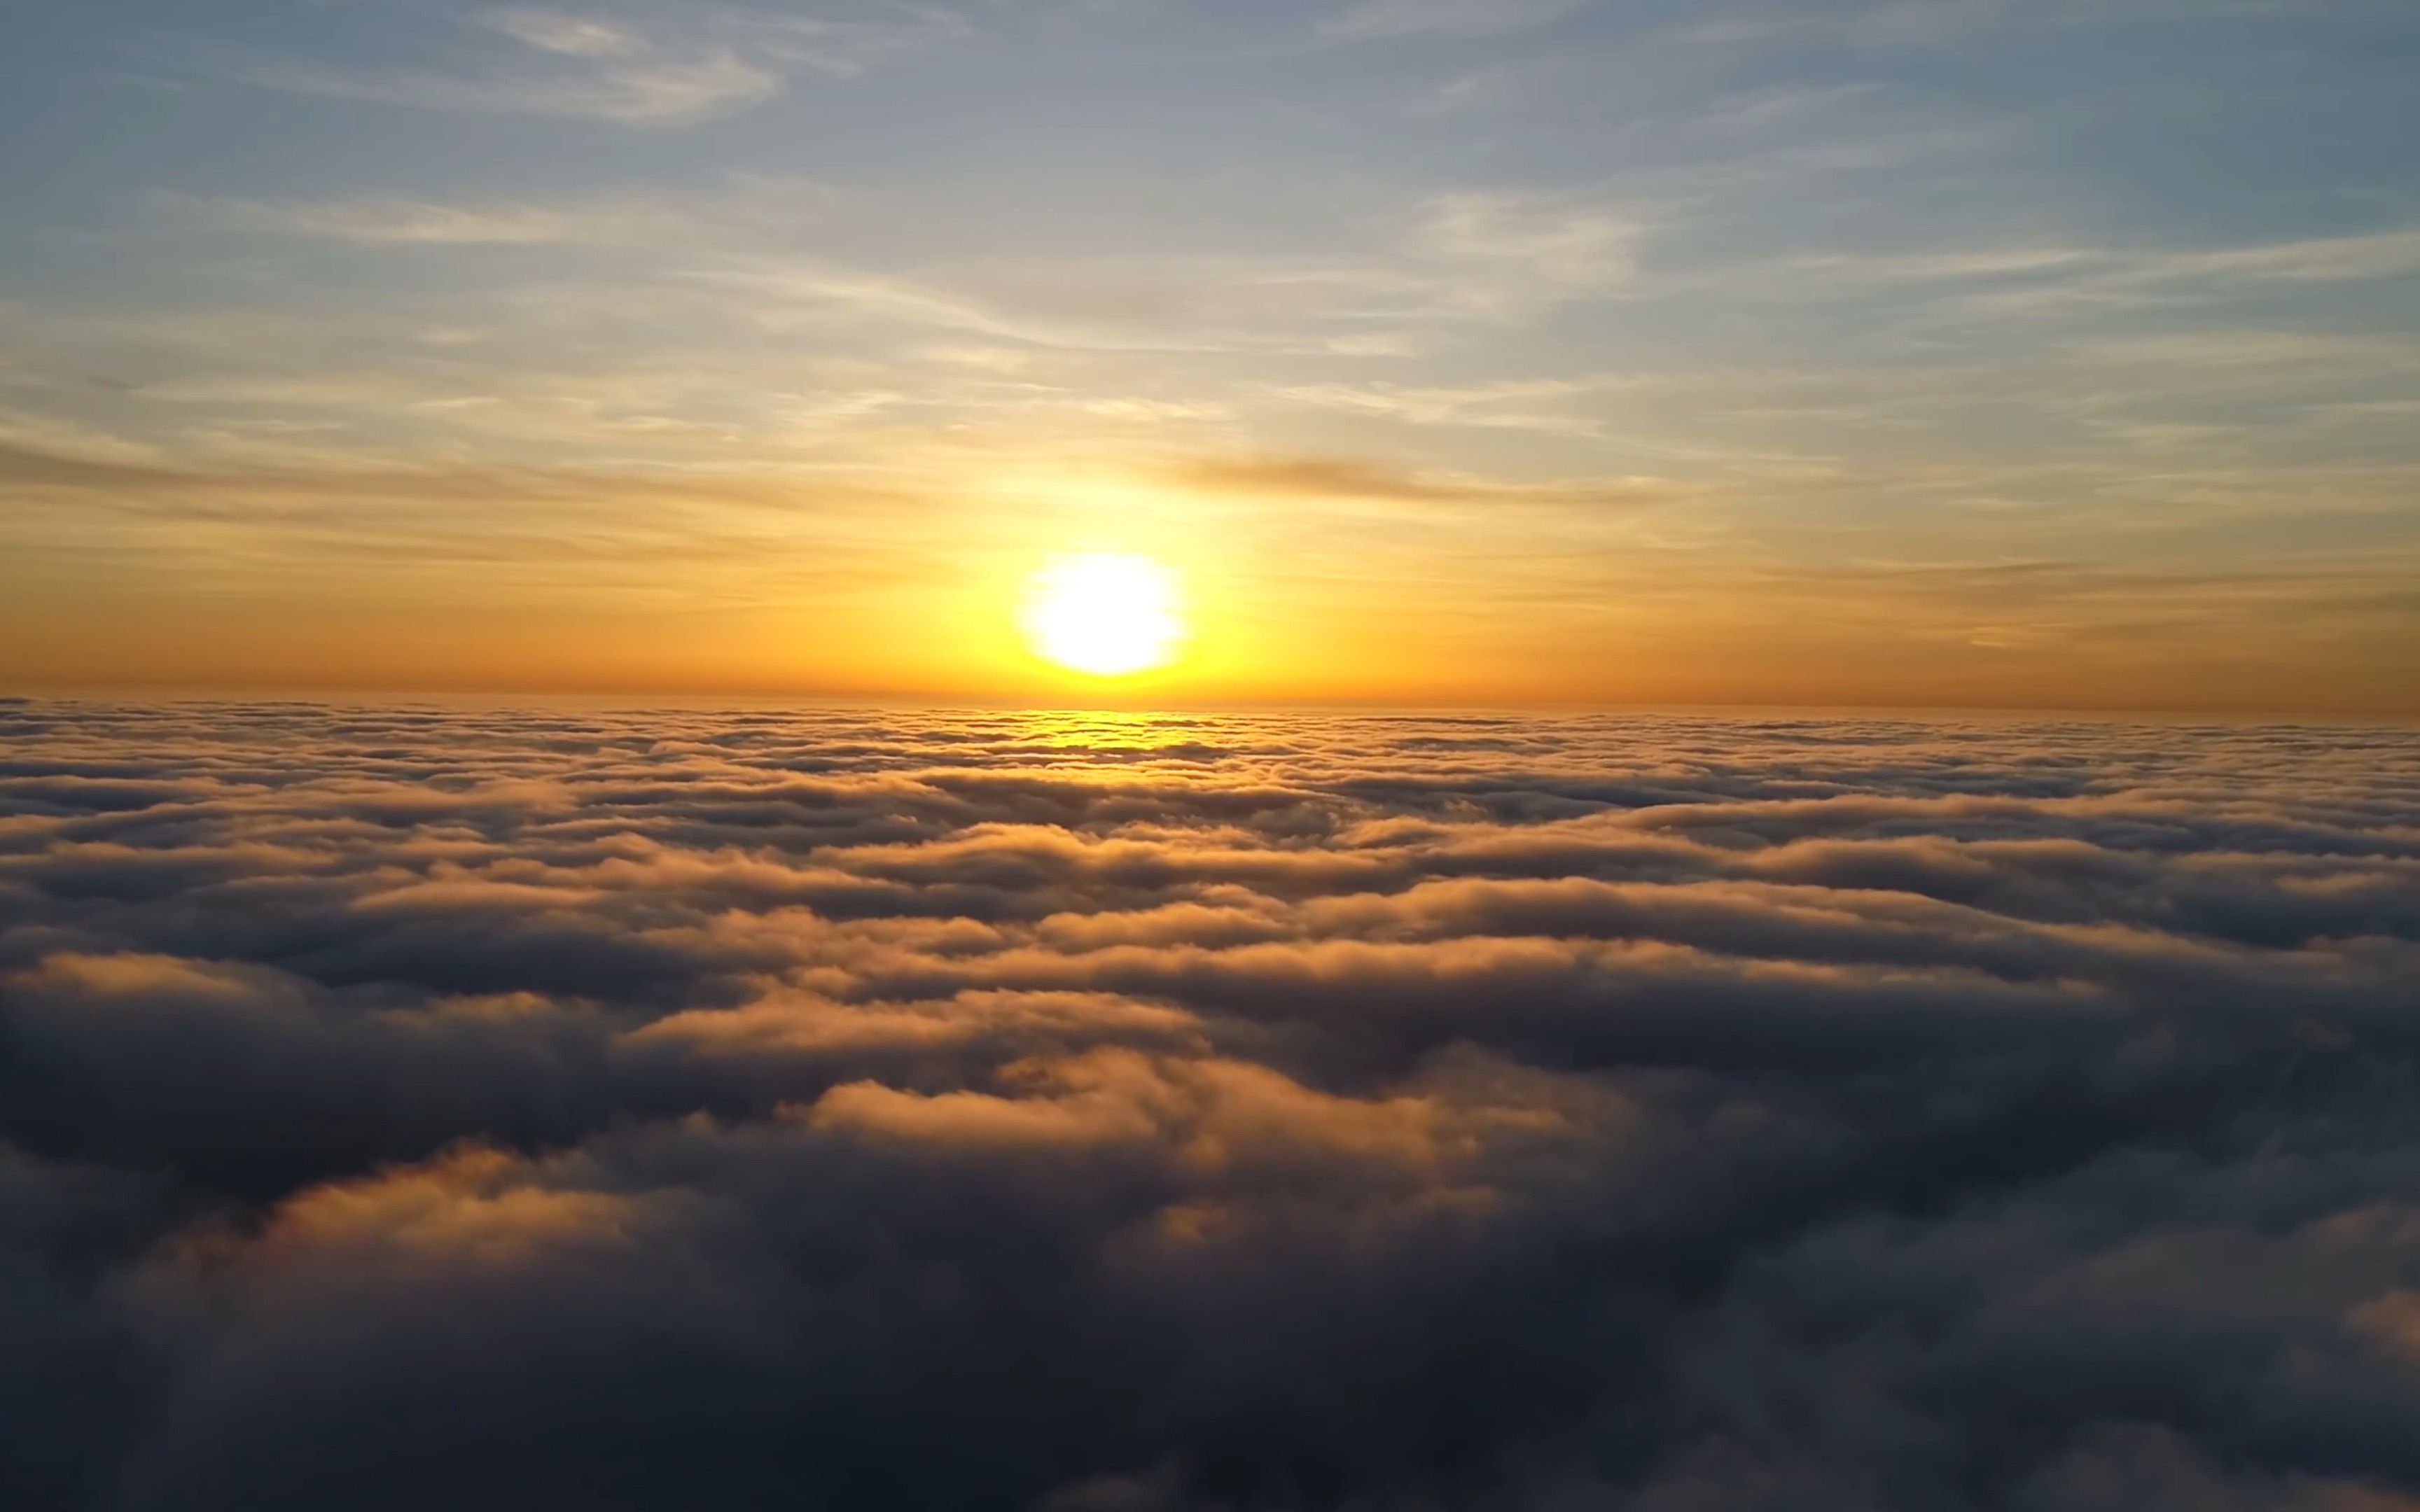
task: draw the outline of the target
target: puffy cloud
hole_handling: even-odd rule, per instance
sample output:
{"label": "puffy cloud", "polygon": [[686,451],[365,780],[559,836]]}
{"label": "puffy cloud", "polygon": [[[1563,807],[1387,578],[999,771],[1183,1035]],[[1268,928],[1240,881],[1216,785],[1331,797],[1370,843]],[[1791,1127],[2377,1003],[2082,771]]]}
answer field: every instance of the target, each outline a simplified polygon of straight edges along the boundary
{"label": "puffy cloud", "polygon": [[2420,744],[2397,730],[1652,717],[1164,717],[18,702],[0,703],[0,1479],[12,1504],[74,1507],[905,1504],[1053,1508],[1573,1507],[2406,1508],[2420,1487],[2420,1130],[2409,1090],[2420,1066]]}

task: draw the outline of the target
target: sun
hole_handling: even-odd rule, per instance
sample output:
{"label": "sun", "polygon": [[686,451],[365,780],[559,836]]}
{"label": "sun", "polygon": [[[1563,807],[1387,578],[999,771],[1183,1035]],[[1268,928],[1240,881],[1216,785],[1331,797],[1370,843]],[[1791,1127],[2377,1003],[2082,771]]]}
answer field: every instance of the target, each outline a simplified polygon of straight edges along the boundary
{"label": "sun", "polygon": [[1032,653],[1065,669],[1102,677],[1131,675],[1172,662],[1187,630],[1173,574],[1147,557],[1123,553],[1095,552],[1057,557],[1033,576],[1025,600],[1021,623]]}

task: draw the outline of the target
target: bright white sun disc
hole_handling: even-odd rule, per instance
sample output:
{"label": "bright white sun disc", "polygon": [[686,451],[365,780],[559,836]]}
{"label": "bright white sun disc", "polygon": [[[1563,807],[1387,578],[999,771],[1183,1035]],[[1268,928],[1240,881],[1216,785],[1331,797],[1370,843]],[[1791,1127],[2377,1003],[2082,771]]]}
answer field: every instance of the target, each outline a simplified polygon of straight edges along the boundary
{"label": "bright white sun disc", "polygon": [[1166,568],[1142,556],[1104,552],[1058,557],[1034,576],[1021,616],[1029,643],[1036,656],[1070,670],[1100,676],[1126,675],[1162,666],[1172,660],[1185,630],[1174,579]]}

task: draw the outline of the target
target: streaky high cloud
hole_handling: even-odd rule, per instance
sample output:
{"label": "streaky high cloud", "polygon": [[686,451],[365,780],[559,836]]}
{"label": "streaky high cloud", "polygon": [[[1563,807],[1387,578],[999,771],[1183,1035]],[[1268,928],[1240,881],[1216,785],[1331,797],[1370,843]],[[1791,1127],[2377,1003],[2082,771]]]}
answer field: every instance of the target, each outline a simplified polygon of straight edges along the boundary
{"label": "streaky high cloud", "polygon": [[1195,716],[7,701],[0,716],[0,1483],[20,1504],[73,1508],[939,1505],[1016,1508],[1841,1507],[2374,1512],[2420,1504],[2420,1225],[2409,1086],[2420,1064],[2420,740],[2381,727],[1798,717]]}
{"label": "streaky high cloud", "polygon": [[1459,36],[1517,30],[1558,20],[1591,4],[1594,0],[1358,0],[1323,23],[1323,29],[1332,35],[1360,39],[1426,35]]}
{"label": "streaky high cloud", "polygon": [[459,19],[472,37],[456,50],[475,55],[481,37],[509,43],[512,55],[469,60],[442,71],[340,67],[261,57],[236,63],[232,71],[253,83],[305,94],[448,112],[487,112],[593,119],[633,125],[676,124],[765,101],[778,94],[795,74],[848,76],[883,53],[955,28],[952,12],[871,9],[863,19],[836,20],[740,5],[631,5],[586,12],[519,7],[463,12]]}

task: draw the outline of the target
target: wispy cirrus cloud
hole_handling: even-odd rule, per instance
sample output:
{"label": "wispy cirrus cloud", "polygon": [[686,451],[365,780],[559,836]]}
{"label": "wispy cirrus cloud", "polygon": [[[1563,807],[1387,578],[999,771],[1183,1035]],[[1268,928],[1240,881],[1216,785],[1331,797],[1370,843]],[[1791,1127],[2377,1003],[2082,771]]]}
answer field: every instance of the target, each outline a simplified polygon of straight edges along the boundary
{"label": "wispy cirrus cloud", "polygon": [[1995,281],[2027,282],[2041,287],[2044,297],[2086,299],[2136,293],[2179,296],[2271,285],[2359,283],[2420,275],[2420,229],[2397,226],[2344,236],[2195,248],[2058,245],[1983,247],[1926,253],[1824,254],[1792,258],[1776,270],[1795,277],[1864,281],[1885,285]]}
{"label": "wispy cirrus cloud", "polygon": [[777,322],[813,314],[1074,348],[1327,352],[1393,358],[1460,328],[1519,326],[1556,305],[1618,296],[1637,275],[1637,249],[1655,226],[1646,216],[1586,196],[1482,191],[1422,196],[1397,208],[1368,244],[1322,256],[1266,256],[1202,252],[1143,257],[1100,254],[1039,262],[965,255],[922,269],[876,269],[810,248],[845,196],[824,185],[792,178],[730,175],[719,188],[643,195],[459,200],[399,197],[255,200],[158,196],[158,204],[204,224],[380,248],[579,247],[613,251],[617,264],[661,291],[677,286],[747,291],[722,308]]}
{"label": "wispy cirrus cloud", "polygon": [[1464,37],[1528,29],[1555,22],[1594,4],[1597,0],[1358,0],[1324,21],[1320,29],[1329,35],[1357,40],[1419,36]]}
{"label": "wispy cirrus cloud", "polygon": [[1405,385],[1385,382],[1288,385],[1276,392],[1286,401],[1353,414],[1419,425],[1450,425],[1592,435],[1602,430],[1604,419],[1575,403],[1617,390],[1633,381],[1612,376],[1522,380],[1463,387]]}
{"label": "wispy cirrus cloud", "polygon": [[1703,495],[1705,488],[1668,478],[1635,476],[1525,484],[1447,473],[1421,473],[1348,458],[1273,455],[1195,459],[1170,470],[1171,477],[1192,488],[1264,497],[1448,505],[1482,509],[1525,505],[1592,511],[1654,507]]}
{"label": "wispy cirrus cloud", "polygon": [[1960,42],[1991,33],[2078,31],[2228,20],[2243,22],[2284,20],[2392,18],[2396,0],[1879,0],[1819,2],[1789,6],[1747,5],[1714,10],[1670,34],[1683,42],[1699,44],[1774,44],[1819,38],[1875,49],[1918,48]]}
{"label": "wispy cirrus cloud", "polygon": [[335,240],[369,245],[513,246],[619,243],[656,238],[679,230],[685,223],[662,207],[644,204],[570,208],[534,203],[450,204],[403,199],[360,199],[292,204],[240,203],[215,207],[219,213],[237,222]]}
{"label": "wispy cirrus cloud", "polygon": [[1445,194],[1429,203],[1413,246],[1418,255],[1455,266],[1473,280],[1487,281],[1493,274],[1513,287],[1536,289],[1548,297],[1605,292],[1626,282],[1636,270],[1636,247],[1650,226],[1649,221],[1588,200],[1505,192],[1480,192]]}
{"label": "wispy cirrus cloud", "polygon": [[301,93],[437,110],[561,116],[634,124],[674,124],[758,103],[776,95],[799,74],[850,77],[882,55],[962,30],[955,14],[939,11],[877,13],[865,21],[837,21],[711,3],[693,8],[628,7],[594,13],[525,7],[464,14],[454,52],[474,54],[487,51],[468,44],[482,37],[509,44],[504,57],[468,55],[454,67],[399,70],[289,59],[256,58],[237,64],[234,71],[254,83]]}
{"label": "wispy cirrus cloud", "polygon": [[825,186],[794,178],[731,177],[721,187],[694,192],[580,198],[457,200],[367,196],[310,200],[239,200],[169,196],[167,206],[207,221],[242,229],[288,234],[368,246],[564,246],[705,249],[737,247],[777,229],[792,233],[832,210],[837,196]]}
{"label": "wispy cirrus cloud", "polygon": [[1143,258],[1078,256],[1037,265],[974,258],[913,272],[874,270],[820,258],[748,253],[682,272],[685,281],[752,292],[767,319],[852,317],[1071,349],[1327,354],[1386,358],[1476,328],[1518,328],[1558,305],[1618,295],[1634,276],[1636,250],[1651,223],[1590,200],[1504,193],[1435,195],[1407,208],[1393,242],[1317,258],[1195,255]]}

